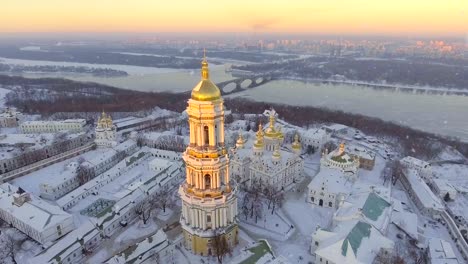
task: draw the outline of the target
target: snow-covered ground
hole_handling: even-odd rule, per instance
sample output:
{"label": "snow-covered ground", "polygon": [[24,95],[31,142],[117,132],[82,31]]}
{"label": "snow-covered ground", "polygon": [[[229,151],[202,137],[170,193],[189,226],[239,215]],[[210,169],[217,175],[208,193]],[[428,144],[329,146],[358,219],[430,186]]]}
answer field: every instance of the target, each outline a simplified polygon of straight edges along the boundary
{"label": "snow-covered ground", "polygon": [[10,90],[2,88],[0,88],[0,107],[4,107],[5,105],[5,99],[6,95],[10,92]]}
{"label": "snow-covered ground", "polygon": [[435,177],[446,180],[456,188],[467,190],[464,192],[468,192],[468,165],[456,164],[444,164],[442,165],[438,165],[432,166],[433,172]]}

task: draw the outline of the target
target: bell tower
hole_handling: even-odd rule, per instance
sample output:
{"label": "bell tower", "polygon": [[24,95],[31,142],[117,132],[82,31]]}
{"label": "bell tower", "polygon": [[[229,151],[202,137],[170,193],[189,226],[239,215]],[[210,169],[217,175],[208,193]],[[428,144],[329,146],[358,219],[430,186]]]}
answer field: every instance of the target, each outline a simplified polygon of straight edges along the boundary
{"label": "bell tower", "polygon": [[234,189],[230,188],[229,171],[229,159],[224,140],[224,107],[219,88],[210,80],[207,60],[205,55],[202,62],[201,80],[193,89],[188,104],[187,110],[190,133],[190,143],[183,155],[186,167],[186,181],[179,187],[179,193],[182,199],[182,210],[180,222],[183,229],[186,248],[197,254],[205,256],[215,254],[211,244],[214,236],[222,236],[232,248],[238,242],[237,235],[237,200]]}

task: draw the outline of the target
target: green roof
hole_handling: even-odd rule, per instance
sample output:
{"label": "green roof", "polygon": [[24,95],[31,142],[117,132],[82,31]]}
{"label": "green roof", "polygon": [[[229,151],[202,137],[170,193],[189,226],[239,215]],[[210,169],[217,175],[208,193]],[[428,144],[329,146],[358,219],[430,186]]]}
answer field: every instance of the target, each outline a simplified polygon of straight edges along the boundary
{"label": "green roof", "polygon": [[366,237],[370,237],[371,227],[369,224],[359,221],[353,228],[351,231],[344,240],[341,249],[342,247],[342,255],[345,256],[347,255],[348,247],[348,241],[355,255],[357,255],[357,251],[361,244],[363,238]]}
{"label": "green roof", "polygon": [[390,205],[387,201],[382,198],[374,193],[370,193],[362,209],[365,216],[370,219],[374,221],[376,221],[387,207],[391,206]]}
{"label": "green roof", "polygon": [[241,262],[241,264],[254,264],[262,257],[267,254],[269,254],[273,255],[273,254],[270,247],[268,245],[264,240],[259,240],[259,241],[258,245],[249,249],[248,250],[254,254],[250,256],[250,257]]}

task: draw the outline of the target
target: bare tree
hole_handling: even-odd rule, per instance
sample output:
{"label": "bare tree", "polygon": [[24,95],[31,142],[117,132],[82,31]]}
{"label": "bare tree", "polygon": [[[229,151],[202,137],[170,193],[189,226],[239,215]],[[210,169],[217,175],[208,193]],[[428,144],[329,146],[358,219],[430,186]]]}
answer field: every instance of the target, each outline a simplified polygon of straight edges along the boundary
{"label": "bare tree", "polygon": [[137,146],[140,147],[144,146],[145,138],[145,137],[141,132],[137,134],[136,139]]}
{"label": "bare tree", "polygon": [[273,204],[271,214],[273,214],[276,208],[277,207],[281,207],[285,199],[284,195],[285,194],[281,191],[275,194],[273,198]]}
{"label": "bare tree", "polygon": [[412,248],[409,253],[410,256],[413,260],[415,264],[421,264],[425,263],[425,257],[423,253],[418,249]]}
{"label": "bare tree", "polygon": [[15,242],[11,236],[9,234],[3,233],[0,237],[0,260],[5,260],[10,258],[13,263],[17,263],[15,259]]}
{"label": "bare tree", "polygon": [[217,231],[214,231],[215,235],[212,239],[212,246],[211,246],[218,261],[221,264],[223,259],[225,255],[230,254],[232,253],[232,249],[230,245],[227,240],[225,235]]}
{"label": "bare tree", "polygon": [[261,219],[263,215],[263,203],[261,199],[255,199],[252,204],[252,208],[253,212],[252,212],[255,217],[255,223],[257,223],[259,218],[260,219]]}
{"label": "bare tree", "polygon": [[139,214],[140,219],[144,220],[143,221],[143,224],[146,224],[149,219],[151,215],[151,206],[149,201],[145,199],[145,200],[141,202],[135,207],[135,211],[138,216]]}
{"label": "bare tree", "polygon": [[95,177],[93,168],[88,166],[84,163],[80,163],[78,166],[77,171],[77,178],[80,186],[84,184],[93,178]]}
{"label": "bare tree", "polygon": [[152,197],[152,202],[153,208],[158,209],[162,209],[164,213],[165,211],[166,213],[166,208],[170,208],[172,205],[173,201],[171,195],[168,188],[166,186],[162,186]]}
{"label": "bare tree", "polygon": [[393,161],[391,165],[392,167],[392,184],[395,185],[397,181],[398,181],[400,177],[404,176],[405,171],[405,167],[402,165],[400,161],[396,160],[394,161]]}

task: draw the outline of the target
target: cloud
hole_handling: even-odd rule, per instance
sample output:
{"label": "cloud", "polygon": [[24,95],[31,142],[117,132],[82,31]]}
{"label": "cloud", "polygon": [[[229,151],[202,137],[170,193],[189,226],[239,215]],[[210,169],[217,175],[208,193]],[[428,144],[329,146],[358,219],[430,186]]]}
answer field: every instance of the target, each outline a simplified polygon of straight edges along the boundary
{"label": "cloud", "polygon": [[269,18],[267,19],[257,19],[253,21],[250,22],[249,26],[252,30],[257,31],[262,31],[271,29],[274,25],[279,23],[279,19],[275,18]]}

